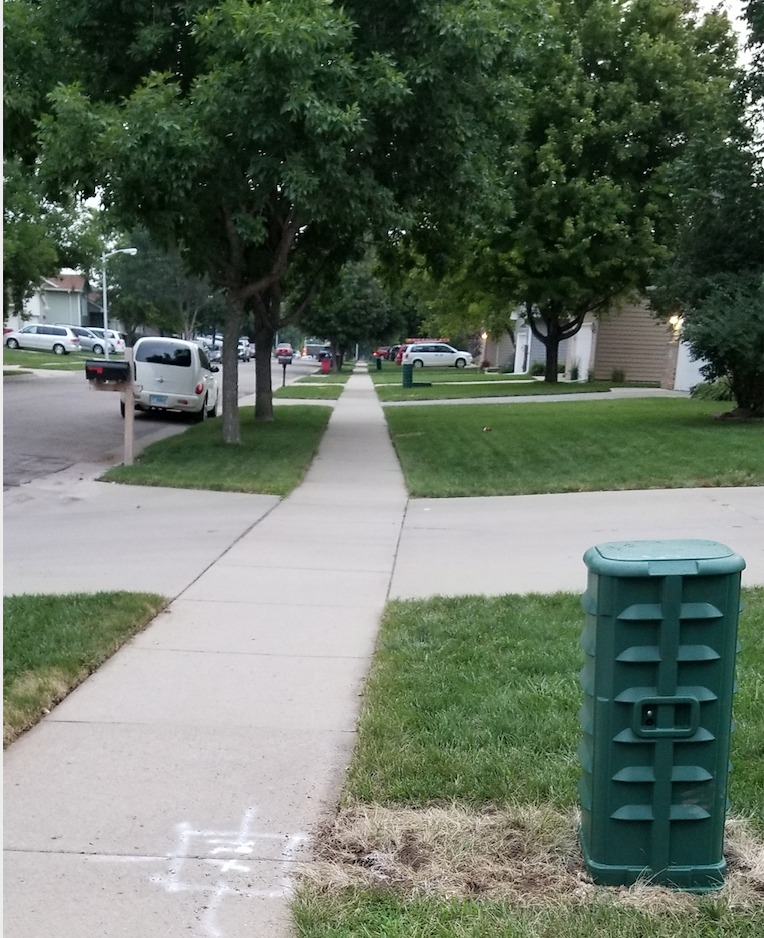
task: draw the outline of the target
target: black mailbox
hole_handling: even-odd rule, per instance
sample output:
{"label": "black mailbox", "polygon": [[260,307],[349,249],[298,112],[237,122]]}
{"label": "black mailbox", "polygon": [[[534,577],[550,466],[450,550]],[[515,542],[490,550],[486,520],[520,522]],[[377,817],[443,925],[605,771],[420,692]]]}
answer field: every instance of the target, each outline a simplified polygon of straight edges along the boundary
{"label": "black mailbox", "polygon": [[106,386],[110,389],[121,389],[130,379],[130,362],[103,360],[85,360],[85,375],[87,380],[93,383],[94,387]]}
{"label": "black mailbox", "polygon": [[278,363],[282,365],[287,365],[292,363],[292,355],[278,355]]}

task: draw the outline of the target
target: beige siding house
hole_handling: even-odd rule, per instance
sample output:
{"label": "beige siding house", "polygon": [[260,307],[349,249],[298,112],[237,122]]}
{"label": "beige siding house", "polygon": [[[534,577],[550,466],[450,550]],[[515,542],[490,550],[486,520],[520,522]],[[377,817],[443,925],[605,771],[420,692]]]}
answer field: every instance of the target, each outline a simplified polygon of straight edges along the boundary
{"label": "beige siding house", "polygon": [[612,312],[595,323],[596,338],[593,369],[595,379],[610,380],[614,372],[622,372],[627,380],[634,381],[663,382],[665,373],[667,353],[673,338],[673,329],[667,324],[658,321],[645,305],[629,305]]}
{"label": "beige siding house", "polygon": [[[685,391],[704,380],[700,373],[701,362],[694,361],[677,328],[656,319],[646,303],[633,303],[613,310],[598,320],[588,315],[579,333],[560,345],[559,362],[565,365],[565,377],[570,380],[586,381],[589,376],[602,380],[611,380],[615,372],[621,372],[625,381],[654,382],[664,388]],[[536,339],[519,311],[512,316],[516,319],[514,369],[515,373],[526,373],[536,361],[544,361],[544,346]],[[493,364],[503,365],[510,347],[504,336],[498,341],[489,336],[483,356]]]}

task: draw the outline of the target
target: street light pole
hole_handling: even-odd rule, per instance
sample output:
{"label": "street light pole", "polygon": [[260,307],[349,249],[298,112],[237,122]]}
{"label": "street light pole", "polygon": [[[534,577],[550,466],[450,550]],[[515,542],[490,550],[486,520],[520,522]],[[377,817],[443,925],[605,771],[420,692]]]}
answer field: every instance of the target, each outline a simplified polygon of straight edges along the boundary
{"label": "street light pole", "polygon": [[102,253],[102,297],[103,319],[104,341],[104,355],[106,360],[109,360],[108,318],[107,297],[106,261],[117,254],[124,253],[133,256],[137,253],[137,249],[132,246],[127,248],[119,249],[106,253]]}

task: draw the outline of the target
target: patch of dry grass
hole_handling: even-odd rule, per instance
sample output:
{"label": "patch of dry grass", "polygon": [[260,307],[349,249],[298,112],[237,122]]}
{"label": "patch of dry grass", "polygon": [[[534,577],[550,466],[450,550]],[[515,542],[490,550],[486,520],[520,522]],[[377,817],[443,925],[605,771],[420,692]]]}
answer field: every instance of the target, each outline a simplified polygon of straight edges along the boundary
{"label": "patch of dry grass", "polygon": [[23,732],[34,724],[55,705],[66,697],[73,687],[71,677],[61,668],[52,668],[38,672],[28,672],[12,680],[4,691],[6,699],[4,705],[3,744],[7,745]]}
{"label": "patch of dry grass", "polygon": [[[585,905],[601,898],[603,889],[593,884],[585,869],[577,834],[577,811],[559,812],[547,807],[528,806],[477,811],[459,807],[393,808],[357,803],[341,811],[319,834],[315,861],[303,869],[303,882],[326,895],[338,895],[349,889],[387,889],[404,896],[437,896],[449,899],[482,898],[508,901],[519,907],[557,906],[561,904]],[[742,819],[732,819],[727,823],[725,848],[729,869],[725,885],[713,897],[731,910],[764,909],[764,845]],[[692,911],[703,897],[642,883],[633,886],[607,889],[612,901],[652,913]]]}

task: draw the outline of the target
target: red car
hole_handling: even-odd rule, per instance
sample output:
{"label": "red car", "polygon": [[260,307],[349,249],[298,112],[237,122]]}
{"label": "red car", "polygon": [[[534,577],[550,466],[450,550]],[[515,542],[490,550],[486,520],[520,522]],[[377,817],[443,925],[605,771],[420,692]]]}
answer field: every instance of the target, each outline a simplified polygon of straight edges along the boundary
{"label": "red car", "polygon": [[390,346],[381,346],[372,353],[372,358],[380,358],[387,359],[391,348]]}
{"label": "red car", "polygon": [[404,352],[408,346],[406,345],[401,345],[398,349],[395,359],[395,363],[399,365],[402,363],[402,357]]}

